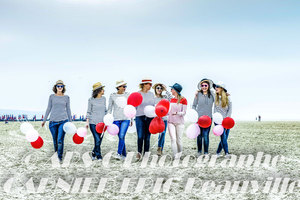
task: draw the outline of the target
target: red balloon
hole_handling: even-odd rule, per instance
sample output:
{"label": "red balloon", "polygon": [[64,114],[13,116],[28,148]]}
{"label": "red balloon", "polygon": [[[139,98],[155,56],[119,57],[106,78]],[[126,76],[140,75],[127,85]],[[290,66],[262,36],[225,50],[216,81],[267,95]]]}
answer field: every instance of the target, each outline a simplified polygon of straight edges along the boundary
{"label": "red balloon", "polygon": [[163,117],[167,115],[168,113],[168,109],[165,107],[161,105],[156,105],[155,110],[156,115],[159,117]]}
{"label": "red balloon", "polygon": [[101,122],[97,124],[96,127],[96,132],[99,134],[101,134],[106,131],[107,127],[108,126],[104,126],[106,125],[102,122]]}
{"label": "red balloon", "polygon": [[200,117],[198,121],[199,126],[203,128],[207,128],[211,125],[212,121],[210,117],[206,115],[204,115]]}
{"label": "red balloon", "polygon": [[73,142],[76,144],[80,144],[84,141],[84,137],[81,137],[76,134],[78,133],[75,133],[73,137]]}
{"label": "red balloon", "polygon": [[167,110],[168,112],[170,107],[170,102],[166,99],[162,99],[162,100],[158,102],[157,107],[159,105],[164,106]]}
{"label": "red balloon", "polygon": [[136,107],[140,105],[142,103],[143,99],[142,95],[138,92],[135,92],[131,94],[130,95],[127,100],[127,104]]}
{"label": "red balloon", "polygon": [[228,117],[224,118],[222,122],[222,126],[226,129],[230,129],[234,127],[235,123],[235,122],[231,117]]}
{"label": "red balloon", "polygon": [[39,136],[37,140],[35,142],[31,142],[32,147],[36,149],[38,149],[42,147],[44,143],[42,138]]}
{"label": "red balloon", "polygon": [[163,132],[165,129],[165,125],[162,119],[163,118],[157,117],[155,117],[151,122],[149,128],[149,130],[151,134],[155,134]]}

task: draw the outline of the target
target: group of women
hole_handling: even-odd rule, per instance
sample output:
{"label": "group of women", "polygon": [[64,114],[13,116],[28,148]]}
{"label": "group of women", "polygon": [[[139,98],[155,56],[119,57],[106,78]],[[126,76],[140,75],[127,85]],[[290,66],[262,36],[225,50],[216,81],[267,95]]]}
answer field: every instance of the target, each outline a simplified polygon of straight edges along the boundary
{"label": "group of women", "polygon": [[[145,107],[149,105],[154,106],[162,99],[167,99],[170,103],[170,109],[168,115],[162,118],[165,124],[165,129],[158,137],[158,142],[157,155],[161,156],[163,152],[165,140],[165,136],[167,128],[170,136],[172,149],[174,158],[182,153],[182,137],[184,130],[184,119],[187,109],[187,99],[181,95],[182,87],[180,84],[176,83],[171,87],[171,93],[164,84],[160,83],[152,84],[152,79],[143,79],[139,85],[140,90],[138,91],[143,97],[142,103],[136,107],[136,115],[135,119],[137,135],[137,160],[141,160],[145,152],[150,152],[150,141],[151,135],[149,128],[151,122],[153,118],[147,116],[144,112]],[[129,119],[124,115],[123,108],[119,106],[118,101],[119,97],[124,97],[127,99],[130,94],[126,92],[127,84],[125,81],[121,80],[115,84],[116,91],[110,95],[107,109],[104,93],[105,86],[99,82],[94,84],[91,98],[88,101],[86,128],[90,128],[94,138],[94,147],[91,154],[92,160],[102,160],[101,150],[100,146],[104,135],[96,133],[96,125],[103,121],[104,116],[108,113],[113,114],[114,119],[113,123],[119,127],[119,131],[118,135],[119,139],[118,149],[115,157],[118,159],[126,159],[126,153],[125,137],[129,126],[133,125],[133,119]],[[67,122],[71,121],[70,98],[64,94],[66,91],[66,87],[63,81],[58,80],[53,87],[54,94],[50,94],[48,105],[42,125],[43,127],[50,113],[49,128],[53,139],[54,149],[57,154],[60,161],[62,162],[65,133],[62,126]],[[203,115],[207,115],[211,117],[213,112],[220,112],[224,118],[231,116],[232,109],[232,105],[225,85],[221,82],[214,84],[210,79],[202,79],[198,85],[198,91],[196,92],[192,107],[198,112],[199,117]],[[209,144],[209,133],[211,127],[205,128],[200,128],[200,134],[197,138],[198,154],[201,155],[202,151],[202,146],[204,146],[204,155],[208,154]],[[225,156],[229,154],[227,141],[230,130],[225,130],[221,137],[217,151],[218,156],[224,148]],[[154,93],[149,90],[154,89]]]}

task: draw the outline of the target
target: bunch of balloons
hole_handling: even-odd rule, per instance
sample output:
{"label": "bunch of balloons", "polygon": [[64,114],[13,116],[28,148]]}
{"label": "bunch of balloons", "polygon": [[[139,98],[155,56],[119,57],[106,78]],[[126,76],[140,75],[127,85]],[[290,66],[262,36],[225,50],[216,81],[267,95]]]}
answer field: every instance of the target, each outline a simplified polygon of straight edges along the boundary
{"label": "bunch of balloons", "polygon": [[84,138],[87,134],[87,129],[83,127],[81,127],[77,129],[75,125],[71,122],[66,122],[63,127],[64,132],[68,134],[74,134],[73,137],[73,141],[75,144],[79,144],[83,143],[84,139]]}
{"label": "bunch of balloons", "polygon": [[214,121],[217,125],[213,128],[213,134],[217,136],[221,136],[223,134],[224,130],[225,129],[229,129],[233,128],[235,124],[234,120],[230,117],[227,117],[223,119],[223,117],[220,113],[216,112],[218,113],[214,113],[213,116]]}
{"label": "bunch of balloons", "polygon": [[[143,99],[142,95],[138,92],[135,92],[130,94],[127,100],[127,105],[124,106],[124,115],[130,119],[135,117],[136,115],[136,108],[134,108],[138,106],[142,103]],[[123,101],[116,99],[119,101],[115,102],[121,107],[121,103],[119,102],[123,102],[122,105],[124,105],[124,100],[121,100]]]}
{"label": "bunch of balloons", "polygon": [[36,149],[38,149],[42,147],[44,143],[43,139],[40,137],[38,131],[36,131],[32,125],[28,122],[23,122],[20,127],[21,132],[24,134],[25,134],[26,138],[31,144],[32,147]]}
{"label": "bunch of balloons", "polygon": [[[119,131],[119,127],[115,124],[113,124],[114,120],[114,118],[112,114],[109,114],[105,115],[103,119],[104,123],[100,125],[97,126],[102,126],[105,127],[101,129],[103,130],[102,132],[105,132],[107,128],[107,132],[111,135],[116,136],[114,135],[118,135]],[[101,134],[101,131],[100,129],[100,132],[97,132]],[[98,127],[100,128],[102,127]]]}
{"label": "bunch of balloons", "polygon": [[193,109],[187,109],[185,117],[185,121],[187,122],[191,122],[192,123],[187,129],[186,134],[188,138],[193,139],[197,138],[197,137],[200,133],[200,129],[197,123],[198,119],[198,113]]}
{"label": "bunch of balloons", "polygon": [[[149,130],[151,134],[155,134],[163,132],[165,129],[165,125],[162,119],[162,117],[166,116],[168,113],[170,109],[170,103],[168,100],[164,99],[163,99],[154,107],[152,106],[147,108],[147,105],[144,110],[146,116],[151,118],[154,117],[155,117],[151,122],[149,128]],[[154,114],[153,112],[154,110]]]}

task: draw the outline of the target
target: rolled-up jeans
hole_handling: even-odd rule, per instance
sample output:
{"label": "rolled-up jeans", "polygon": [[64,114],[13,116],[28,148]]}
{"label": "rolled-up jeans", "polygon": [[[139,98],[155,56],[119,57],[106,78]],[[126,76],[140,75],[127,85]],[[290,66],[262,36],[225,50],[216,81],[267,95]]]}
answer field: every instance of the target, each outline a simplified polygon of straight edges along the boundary
{"label": "rolled-up jeans", "polygon": [[55,121],[50,121],[49,126],[50,131],[52,135],[54,147],[54,151],[57,152],[58,156],[59,159],[62,160],[64,144],[64,139],[65,133],[63,129],[64,124],[69,121],[67,120],[62,120],[64,121],[53,122]]}
{"label": "rolled-up jeans", "polygon": [[[101,146],[100,148],[102,141],[102,137],[103,139],[102,135],[97,133],[96,130],[96,125],[94,124],[90,124],[89,126],[94,138],[94,147],[92,152],[92,156],[97,157],[97,159],[102,159],[101,150]],[[102,134],[104,134],[103,132]]]}
{"label": "rolled-up jeans", "polygon": [[224,131],[222,135],[220,136],[221,140],[218,147],[217,152],[218,155],[222,150],[223,148],[225,153],[225,154],[229,154],[228,147],[228,142],[227,142],[230,130],[231,129],[224,129]]}
{"label": "rolled-up jeans", "polygon": [[118,150],[118,154],[123,155],[125,158],[126,156],[126,151],[125,140],[125,136],[127,132],[130,122],[130,120],[121,120],[117,121],[112,122],[119,127],[119,132],[118,136],[119,138]]}
{"label": "rolled-up jeans", "polygon": [[209,145],[209,134],[211,127],[210,125],[208,128],[204,128],[200,127],[200,133],[197,138],[197,142],[198,152],[201,153],[202,151],[202,143],[204,143],[204,153],[206,154],[208,153]]}
{"label": "rolled-up jeans", "polygon": [[165,128],[165,130],[161,133],[159,133],[158,142],[158,147],[159,147],[163,148],[161,149],[163,152],[163,149],[165,141],[165,135],[167,128],[167,120],[164,120]]}

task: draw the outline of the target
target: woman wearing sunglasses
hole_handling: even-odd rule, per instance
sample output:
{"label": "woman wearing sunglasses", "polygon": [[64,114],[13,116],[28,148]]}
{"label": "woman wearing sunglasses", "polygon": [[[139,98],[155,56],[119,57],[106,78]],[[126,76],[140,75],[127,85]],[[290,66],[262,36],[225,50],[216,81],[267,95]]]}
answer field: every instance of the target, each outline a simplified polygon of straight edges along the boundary
{"label": "woman wearing sunglasses", "polygon": [[113,113],[114,119],[114,124],[116,124],[119,128],[119,135],[118,133],[119,141],[118,148],[116,156],[117,159],[124,160],[126,156],[125,136],[127,132],[129,125],[131,125],[130,121],[124,114],[124,108],[119,106],[118,102],[121,98],[125,98],[127,100],[129,93],[125,91],[127,87],[127,83],[122,80],[116,82],[116,86],[117,92],[111,94],[109,100],[108,113]]}
{"label": "woman wearing sunglasses", "polygon": [[[172,97],[172,95],[166,90],[166,86],[164,84],[160,83],[156,83],[152,88],[154,89],[155,93],[155,104],[157,104],[160,100],[165,99],[169,100],[170,101]],[[162,118],[165,124],[165,130],[161,133],[159,133],[158,141],[158,145],[157,154],[159,156],[163,155],[162,154],[163,149],[165,140],[165,135],[167,127],[167,116],[166,116]],[[162,95],[163,91],[167,92],[165,93],[167,94]]]}
{"label": "woman wearing sunglasses", "polygon": [[170,110],[170,111],[168,115],[168,129],[171,140],[171,144],[174,158],[178,158],[181,156],[182,148],[182,143],[181,141],[182,135],[184,131],[184,117],[186,113],[187,107],[187,100],[181,95],[182,87],[180,84],[176,83],[171,87],[171,93],[175,97],[171,99]]}
{"label": "woman wearing sunglasses", "polygon": [[64,124],[69,121],[71,122],[72,120],[70,106],[70,100],[69,96],[65,95],[64,94],[66,90],[66,88],[63,81],[62,80],[58,80],[55,85],[54,84],[52,91],[53,89],[54,94],[51,94],[49,98],[48,105],[42,124],[42,128],[44,126],[47,119],[50,113],[50,117],[49,128],[52,135],[54,147],[54,151],[57,152],[59,161],[62,162],[64,143],[64,139],[65,133],[63,129]]}
{"label": "woman wearing sunglasses", "polygon": [[[198,84],[198,90],[195,96],[192,107],[194,109],[197,111],[199,117],[206,115],[212,118],[212,109],[214,102],[214,94],[211,90],[212,85],[212,81],[208,79],[204,78]],[[197,138],[197,145],[198,155],[200,156],[202,152],[202,146],[204,146],[204,155],[208,155],[209,143],[209,134],[211,127],[210,125],[208,128],[204,128],[200,127],[200,134]]]}
{"label": "woman wearing sunglasses", "polygon": [[87,117],[86,124],[86,128],[90,127],[91,132],[92,132],[94,139],[94,147],[92,153],[92,158],[93,162],[96,159],[100,161],[102,160],[101,149],[100,145],[101,146],[103,135],[98,134],[96,131],[96,125],[101,122],[103,122],[103,117],[105,116],[106,112],[106,98],[102,95],[104,95],[104,86],[99,82],[98,82],[93,85],[93,89],[92,96],[88,101]]}
{"label": "woman wearing sunglasses", "polygon": [[[143,79],[139,85],[140,89],[139,93],[141,94],[143,98],[142,102],[138,107],[137,105],[136,120],[137,135],[138,137],[137,141],[138,145],[138,152],[136,156],[137,160],[141,160],[143,153],[148,152],[149,152],[150,148],[150,138],[151,134],[149,130],[149,127],[151,122],[153,118],[150,118],[146,116],[144,112],[144,108],[149,105],[154,106],[155,104],[154,99],[154,95],[150,90],[152,86],[152,80],[150,79]],[[144,146],[144,150],[143,152],[143,148]]]}
{"label": "woman wearing sunglasses", "polygon": [[[222,113],[223,118],[230,117],[231,117],[232,111],[232,103],[229,98],[228,96],[226,87],[224,83],[223,82],[219,82],[215,84],[212,84],[216,91],[216,94],[214,106],[214,112],[219,112],[221,115]],[[222,135],[220,136],[221,138],[217,151],[217,155],[219,156],[222,150],[223,149],[224,149],[225,155],[227,158],[229,155],[228,146],[228,142],[227,142],[229,134],[230,129],[224,129],[224,131]]]}

